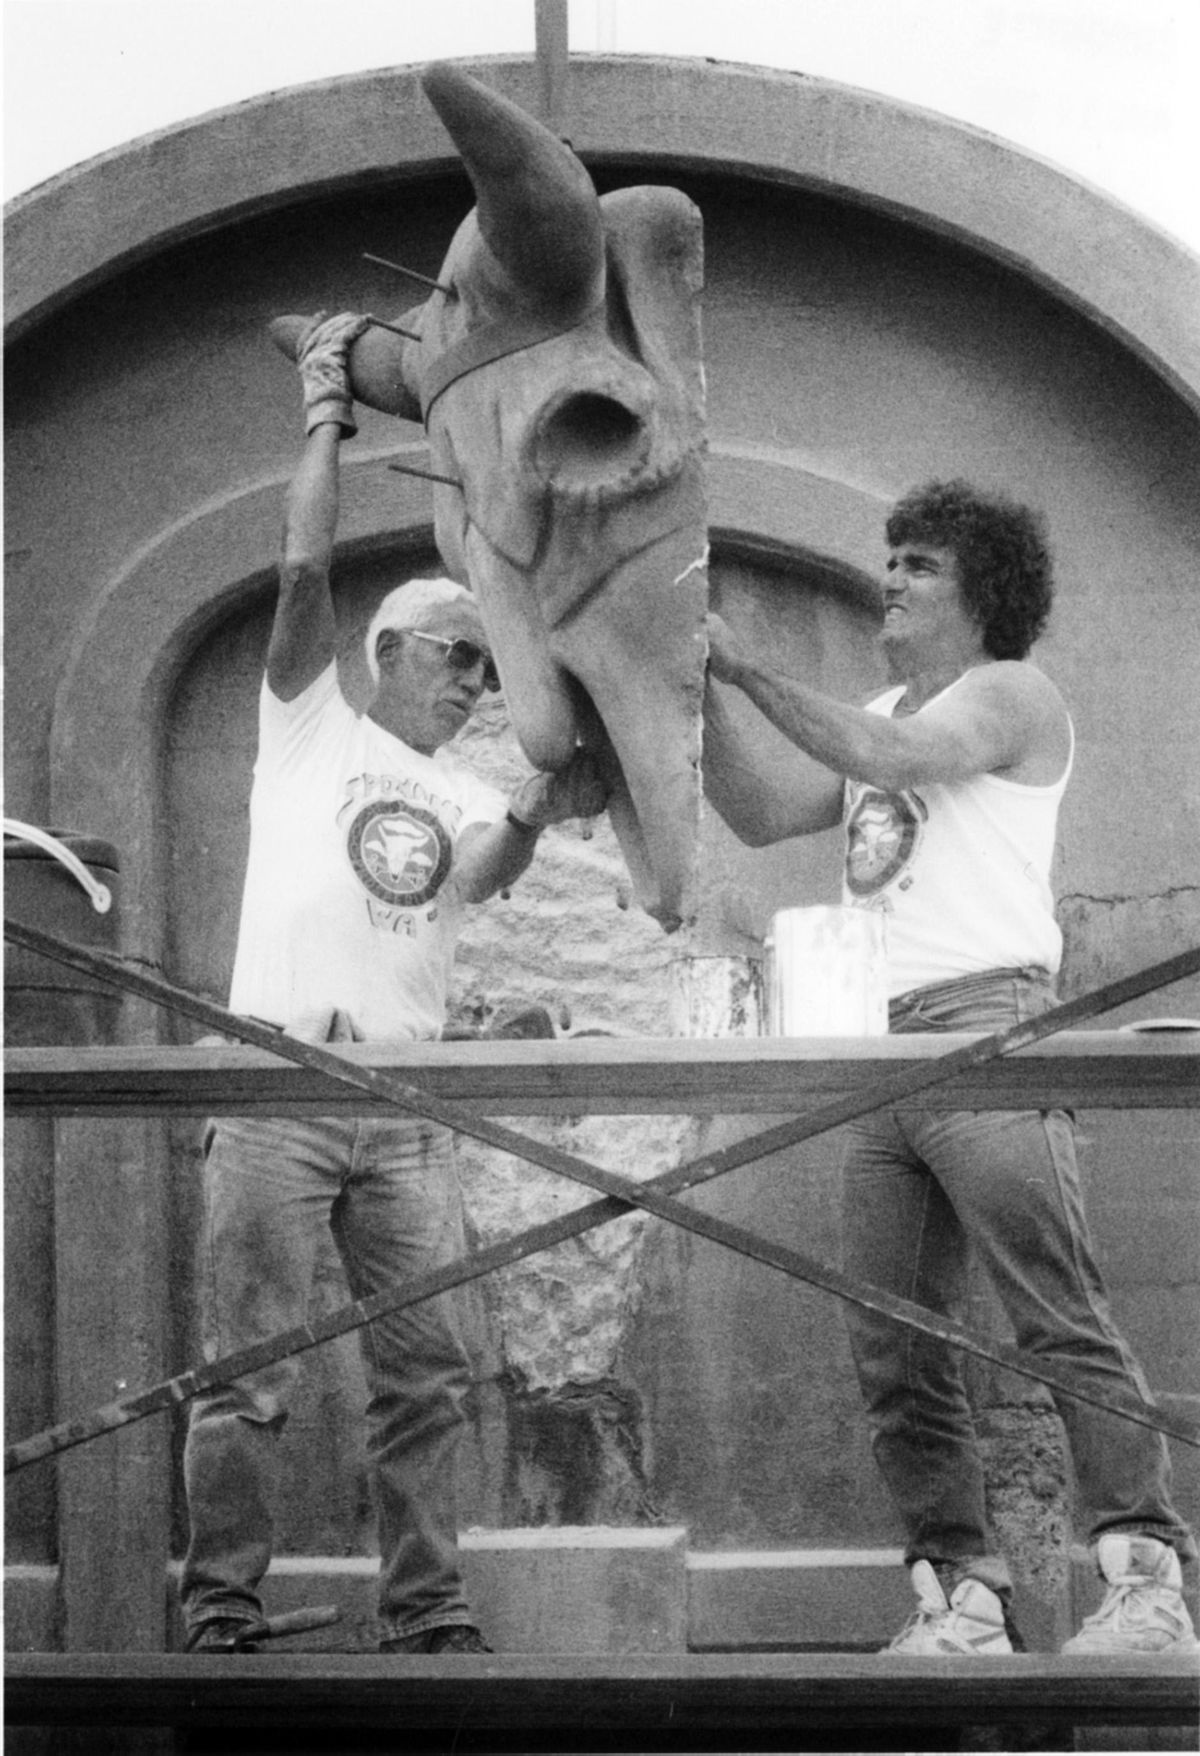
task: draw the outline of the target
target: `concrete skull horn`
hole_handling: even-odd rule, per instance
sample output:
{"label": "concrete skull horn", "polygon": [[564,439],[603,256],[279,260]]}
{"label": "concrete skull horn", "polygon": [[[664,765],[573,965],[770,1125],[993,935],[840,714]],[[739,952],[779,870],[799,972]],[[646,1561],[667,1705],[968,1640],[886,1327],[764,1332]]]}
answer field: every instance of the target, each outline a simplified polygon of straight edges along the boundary
{"label": "concrete skull horn", "polygon": [[[426,425],[433,471],[462,485],[434,486],[436,540],[448,572],[471,586],[479,602],[521,746],[536,767],[558,769],[580,743],[596,751],[614,784],[610,812],[641,905],[669,931],[695,917],[700,804],[700,752],[707,593],[707,513],[703,481],[704,397],[699,310],[703,229],[696,205],[673,188],[641,185],[598,196],[588,171],[567,145],[520,108],[453,66],[432,65],[422,86],[453,139],[473,183],[477,204],[459,227],[437,279],[447,288],[395,317],[419,342],[374,326],[353,344],[350,378],[359,402]],[[287,315],[270,325],[274,341],[292,357],[309,318]]]}

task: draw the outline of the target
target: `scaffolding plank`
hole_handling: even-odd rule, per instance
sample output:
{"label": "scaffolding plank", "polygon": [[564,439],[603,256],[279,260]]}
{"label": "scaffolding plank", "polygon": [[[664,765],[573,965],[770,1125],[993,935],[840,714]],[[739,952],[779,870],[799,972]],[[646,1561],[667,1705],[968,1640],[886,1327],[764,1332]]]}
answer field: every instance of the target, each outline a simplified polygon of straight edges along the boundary
{"label": "scaffolding plank", "polygon": [[1035,1720],[1061,1725],[1168,1725],[1194,1723],[1200,1704],[1200,1669],[1195,1658],[1018,1656],[992,1659],[912,1660],[873,1654],[701,1654],[605,1657],[301,1655],[196,1656],[194,1655],[6,1654],[6,1724],[70,1727],[110,1724],[188,1728],[400,1728],[452,1733],[465,1746],[475,1733],[572,1736],[602,1727],[617,1736],[635,1734],[647,1748],[668,1732],[671,1738],[756,1737],[821,1722],[894,1726]]}
{"label": "scaffolding plank", "polygon": [[[855,1092],[909,1063],[929,1061],[980,1039],[960,1032],[874,1038],[570,1039],[336,1045],[339,1053],[360,1066],[389,1070],[437,1099],[454,1102],[473,1115],[608,1113],[786,1114]],[[378,1102],[325,1076],[248,1046],[205,1047],[164,1045],[9,1049],[5,1055],[6,1103],[11,1114],[46,1112],[75,1116],[132,1113],[147,1115],[378,1113]],[[917,1108],[1200,1108],[1200,1031],[1065,1033],[985,1064],[907,1100]]]}

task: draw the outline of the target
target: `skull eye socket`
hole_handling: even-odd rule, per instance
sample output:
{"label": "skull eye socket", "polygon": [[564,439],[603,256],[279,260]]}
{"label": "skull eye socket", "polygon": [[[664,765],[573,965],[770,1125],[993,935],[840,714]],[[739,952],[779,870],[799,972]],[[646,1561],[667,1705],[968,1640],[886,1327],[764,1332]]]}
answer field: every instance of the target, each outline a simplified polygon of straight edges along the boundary
{"label": "skull eye socket", "polygon": [[536,453],[537,465],[546,478],[562,485],[597,486],[619,479],[643,460],[650,442],[646,424],[621,401],[595,392],[582,392],[564,399],[544,420],[538,434]]}

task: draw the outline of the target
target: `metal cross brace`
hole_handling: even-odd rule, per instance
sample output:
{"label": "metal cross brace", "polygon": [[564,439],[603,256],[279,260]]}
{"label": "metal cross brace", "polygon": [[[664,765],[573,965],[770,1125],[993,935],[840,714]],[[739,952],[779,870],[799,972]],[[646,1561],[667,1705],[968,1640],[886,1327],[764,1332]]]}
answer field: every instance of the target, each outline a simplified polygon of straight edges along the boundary
{"label": "metal cross brace", "polygon": [[875,1082],[864,1092],[823,1104],[810,1114],[700,1157],[642,1185],[496,1123],[473,1117],[380,1069],[357,1066],[329,1050],[251,1021],[127,964],[112,954],[89,950],[6,919],[6,939],[365,1092],[371,1096],[603,1192],[605,1198],[436,1271],[412,1278],[403,1289],[353,1303],[309,1325],[298,1327],[19,1442],[5,1451],[6,1473],[99,1436],[228,1381],[520,1259],[638,1208],[809,1284],[1036,1381],[1057,1392],[1200,1448],[1200,1426],[1144,1402],[1118,1404],[1076,1385],[1067,1374],[1027,1360],[1016,1348],[846,1275],[814,1259],[680,1202],[676,1194],[944,1081],[1200,970],[1199,947],[1056,1007],[1036,1018]]}

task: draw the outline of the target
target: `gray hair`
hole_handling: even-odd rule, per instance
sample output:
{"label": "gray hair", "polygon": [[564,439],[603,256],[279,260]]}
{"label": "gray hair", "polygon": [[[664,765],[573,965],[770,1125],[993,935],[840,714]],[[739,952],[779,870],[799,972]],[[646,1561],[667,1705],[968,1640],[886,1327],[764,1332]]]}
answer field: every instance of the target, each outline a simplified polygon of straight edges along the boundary
{"label": "gray hair", "polygon": [[373,616],[365,637],[366,660],[373,683],[378,686],[380,670],[376,648],[379,635],[386,630],[418,627],[431,610],[465,601],[475,608],[476,601],[472,593],[462,585],[447,578],[414,578],[395,588],[384,597]]}

